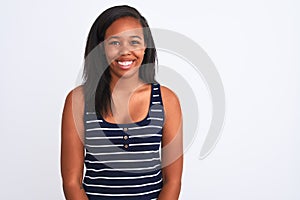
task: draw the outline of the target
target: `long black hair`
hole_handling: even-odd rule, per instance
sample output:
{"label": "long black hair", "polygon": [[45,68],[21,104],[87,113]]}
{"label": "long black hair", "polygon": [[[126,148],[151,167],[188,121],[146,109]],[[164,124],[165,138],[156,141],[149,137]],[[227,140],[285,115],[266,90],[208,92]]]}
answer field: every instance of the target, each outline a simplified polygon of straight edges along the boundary
{"label": "long black hair", "polygon": [[104,116],[111,112],[111,96],[110,85],[111,77],[109,69],[109,64],[106,58],[103,43],[106,31],[111,24],[118,19],[125,17],[132,17],[138,20],[143,28],[144,39],[146,46],[145,52],[142,64],[139,70],[139,78],[146,83],[156,83],[155,76],[155,65],[157,61],[157,54],[152,35],[148,24],[145,18],[134,8],[126,5],[116,6],[109,8],[100,14],[93,24],[88,35],[84,56],[84,61],[83,84],[85,99],[85,105],[88,110],[92,110],[95,109],[96,114]]}

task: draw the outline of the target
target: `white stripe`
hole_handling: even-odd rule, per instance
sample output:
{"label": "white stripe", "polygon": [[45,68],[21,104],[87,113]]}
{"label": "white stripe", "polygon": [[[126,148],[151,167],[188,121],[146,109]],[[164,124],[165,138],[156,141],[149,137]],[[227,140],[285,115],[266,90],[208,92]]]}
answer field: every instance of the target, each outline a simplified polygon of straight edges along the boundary
{"label": "white stripe", "polygon": [[160,164],[158,164],[151,167],[139,168],[117,168],[119,169],[113,168],[107,168],[96,170],[98,169],[90,169],[88,168],[85,170],[90,171],[98,172],[105,171],[130,171],[141,170],[145,170],[154,169],[160,166]]}
{"label": "white stripe", "polygon": [[139,126],[135,127],[127,128],[130,130],[138,129],[149,128],[162,128],[162,126],[150,125],[146,126],[142,126],[138,127]]}
{"label": "white stripe", "polygon": [[148,183],[136,185],[98,185],[90,184],[82,183],[85,185],[89,187],[95,187],[110,188],[134,188],[143,187],[151,185],[154,185],[159,183],[163,181],[162,180],[161,178],[159,181]]}
{"label": "white stripe", "polygon": [[86,121],[86,123],[100,122],[103,122],[103,120],[90,120]]}
{"label": "white stripe", "polygon": [[156,160],[160,160],[160,158],[151,158],[153,159],[149,159],[133,160],[116,160],[100,161],[95,161],[85,160],[85,162],[90,163],[117,163],[115,162],[119,163],[118,162],[122,163],[123,162],[127,163],[128,161],[128,163],[131,162],[147,162]]}
{"label": "white stripe", "polygon": [[92,195],[107,196],[137,196],[149,194],[160,191],[162,189],[155,189],[157,190],[153,190],[148,192],[139,193],[131,194],[110,194],[98,193],[86,192],[87,194]]}
{"label": "white stripe", "polygon": [[94,179],[138,179],[149,178],[157,176],[162,172],[160,170],[159,172],[151,175],[138,176],[134,177],[105,177],[101,176],[99,177],[95,177],[85,176],[85,178]]}
{"label": "white stripe", "polygon": [[154,151],[144,151],[128,152],[126,151],[116,152],[100,153],[96,153],[86,152],[86,154],[95,155],[108,155],[123,154],[144,154],[153,153],[157,153],[161,150],[158,150]]}
{"label": "white stripe", "polygon": [[160,145],[160,142],[156,143],[142,143],[130,144],[130,146],[141,146],[154,145]]}
{"label": "white stripe", "polygon": [[94,112],[86,112],[87,115],[92,114],[97,114]]}
{"label": "white stripe", "polygon": [[122,144],[114,145],[90,145],[86,144],[86,146],[91,147],[109,147],[120,146],[124,146]]}
{"label": "white stripe", "polygon": [[160,102],[152,102],[152,104],[160,104]]}
{"label": "white stripe", "polygon": [[162,110],[160,109],[151,109],[152,112],[162,112]]}
{"label": "white stripe", "polygon": [[121,128],[92,128],[90,129],[86,129],[86,131],[91,131],[104,130],[124,130]]}
{"label": "white stripe", "polygon": [[158,90],[158,88],[153,88],[153,90]]}
{"label": "white stripe", "polygon": [[162,135],[158,134],[144,134],[142,135],[134,135],[130,136],[131,138],[140,137],[153,137],[157,136],[158,137],[162,137]]}
{"label": "white stripe", "polygon": [[153,97],[159,97],[159,94],[155,94],[157,95],[153,95]]}
{"label": "white stripe", "polygon": [[156,120],[163,121],[163,118],[162,118],[151,117],[147,118],[147,120]]}
{"label": "white stripe", "polygon": [[108,137],[87,137],[85,138],[89,140],[104,139],[121,139],[124,137],[120,136],[112,136]]}

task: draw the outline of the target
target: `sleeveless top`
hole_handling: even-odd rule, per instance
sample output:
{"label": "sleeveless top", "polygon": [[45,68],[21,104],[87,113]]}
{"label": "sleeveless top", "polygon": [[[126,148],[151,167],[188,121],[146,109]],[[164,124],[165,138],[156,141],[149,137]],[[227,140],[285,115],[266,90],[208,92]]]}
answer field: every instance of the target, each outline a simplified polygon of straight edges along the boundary
{"label": "sleeveless top", "polygon": [[83,181],[83,186],[88,197],[91,200],[147,200],[157,199],[162,186],[161,155],[160,151],[161,147],[162,131],[164,120],[164,111],[160,88],[160,84],[151,84],[151,96],[148,114],[144,119],[138,122],[125,124],[117,124],[106,122],[102,116],[97,117],[96,113],[86,110],[84,115],[85,127],[85,175]]}

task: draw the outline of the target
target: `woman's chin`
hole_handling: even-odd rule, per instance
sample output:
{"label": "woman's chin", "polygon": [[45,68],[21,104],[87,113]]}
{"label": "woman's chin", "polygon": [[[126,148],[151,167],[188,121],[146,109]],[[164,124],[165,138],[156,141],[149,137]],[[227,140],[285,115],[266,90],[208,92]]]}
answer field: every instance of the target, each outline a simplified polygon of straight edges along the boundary
{"label": "woman's chin", "polygon": [[115,69],[111,69],[113,73],[114,74],[119,78],[127,78],[125,79],[130,78],[136,76],[134,75],[138,76],[138,69],[140,68],[132,66],[127,67],[122,66],[118,67],[117,66],[117,71],[115,67]]}

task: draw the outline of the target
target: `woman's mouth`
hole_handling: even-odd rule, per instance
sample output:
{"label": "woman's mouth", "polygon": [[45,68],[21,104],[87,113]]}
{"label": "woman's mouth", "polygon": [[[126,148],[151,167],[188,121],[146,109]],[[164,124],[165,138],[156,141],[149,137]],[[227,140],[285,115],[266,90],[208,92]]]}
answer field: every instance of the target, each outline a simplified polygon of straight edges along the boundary
{"label": "woman's mouth", "polygon": [[117,63],[118,63],[120,68],[123,69],[128,69],[132,66],[133,62],[133,60],[130,60],[126,61],[117,61]]}

